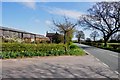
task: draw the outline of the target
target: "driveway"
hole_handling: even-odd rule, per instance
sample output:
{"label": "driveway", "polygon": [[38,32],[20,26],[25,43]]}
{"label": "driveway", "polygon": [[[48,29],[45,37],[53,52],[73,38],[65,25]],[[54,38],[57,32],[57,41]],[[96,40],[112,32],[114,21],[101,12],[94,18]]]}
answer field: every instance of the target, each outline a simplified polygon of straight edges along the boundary
{"label": "driveway", "polygon": [[118,65],[118,62],[120,64],[119,61],[120,63],[120,55],[119,57],[120,54],[116,52],[111,51],[98,48],[86,45],[82,44],[77,44],[77,43],[75,44],[82,48],[86,51],[90,53],[92,55],[97,58],[101,61],[103,62],[110,67],[111,70],[118,72],[120,71],[120,67],[119,69],[120,65]]}
{"label": "driveway", "polygon": [[97,60],[97,59],[90,55],[85,55],[87,56],[68,56],[50,57],[38,57],[30,58],[18,59],[14,59],[2,60],[2,77],[5,78],[109,78],[107,79],[114,78],[118,78],[118,75],[114,72],[109,69],[109,67],[105,66],[102,62]]}

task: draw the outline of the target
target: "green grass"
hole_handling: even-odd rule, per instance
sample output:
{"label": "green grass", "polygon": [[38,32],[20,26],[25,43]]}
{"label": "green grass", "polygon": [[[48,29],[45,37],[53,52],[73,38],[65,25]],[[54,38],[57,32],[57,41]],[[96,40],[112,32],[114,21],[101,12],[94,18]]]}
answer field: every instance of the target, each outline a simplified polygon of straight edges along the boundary
{"label": "green grass", "polygon": [[21,58],[26,57],[41,56],[56,56],[67,55],[71,55],[80,56],[85,55],[85,52],[81,49],[75,45],[71,45],[68,47],[70,47],[65,53],[64,46],[66,45],[62,44],[28,44],[12,43],[2,43],[2,52],[0,54],[1,55],[3,59],[16,58],[20,57]]}
{"label": "green grass", "polygon": [[[120,46],[119,48],[120,44],[120,43],[107,43],[107,47],[104,47],[104,43],[99,43],[100,44],[102,44],[98,46],[98,44],[98,43],[97,43],[93,42],[95,43],[91,42],[85,42],[87,43],[82,43],[84,44],[97,47],[100,48],[113,51],[118,52],[120,52]],[[116,47],[115,48],[115,46],[116,46]]]}
{"label": "green grass", "polygon": [[70,50],[68,51],[69,55],[81,56],[85,55],[85,52],[81,49],[72,49],[74,50]]}

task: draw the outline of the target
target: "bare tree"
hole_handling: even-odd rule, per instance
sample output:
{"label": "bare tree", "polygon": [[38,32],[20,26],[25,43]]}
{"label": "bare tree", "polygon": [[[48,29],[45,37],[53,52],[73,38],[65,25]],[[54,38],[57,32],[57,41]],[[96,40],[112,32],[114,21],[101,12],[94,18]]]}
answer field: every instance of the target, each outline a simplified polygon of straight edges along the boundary
{"label": "bare tree", "polygon": [[95,31],[91,33],[90,36],[92,39],[93,37],[93,41],[96,41],[96,38],[100,36],[99,35],[97,31]]}
{"label": "bare tree", "polygon": [[76,31],[76,36],[78,40],[78,44],[79,43],[82,41],[80,40],[85,38],[85,35],[83,31]]}
{"label": "bare tree", "polygon": [[120,41],[120,33],[116,33],[112,35],[110,40]]}
{"label": "bare tree", "polygon": [[63,33],[64,37],[64,44],[66,44],[66,40],[67,34],[68,33],[72,32],[75,27],[77,24],[78,23],[73,23],[69,21],[69,18],[64,17],[64,22],[55,22],[53,19],[53,23],[55,26],[55,30],[61,32],[59,33]]}
{"label": "bare tree", "polygon": [[118,41],[120,41],[120,34],[117,34],[116,38],[114,38]]}
{"label": "bare tree", "polygon": [[79,24],[82,26],[85,26],[90,29],[90,28],[99,30],[102,34],[104,39],[104,46],[107,46],[107,42],[112,34],[116,33],[116,32],[120,31],[120,2],[100,2],[96,3],[93,7],[88,10],[89,14],[84,16],[81,18],[80,19],[82,20],[79,20]]}
{"label": "bare tree", "polygon": [[[60,31],[58,32],[63,33],[64,39],[64,44],[66,44],[67,41],[70,41],[72,34],[73,36],[73,31],[75,27],[77,24],[78,23],[74,23],[70,21],[69,22],[69,18],[64,17],[64,21],[62,22],[56,22],[54,19],[53,22],[54,26],[55,25],[54,29],[57,31]],[[67,47],[65,45],[65,52],[67,49]],[[70,38],[69,39],[69,40],[66,39]]]}

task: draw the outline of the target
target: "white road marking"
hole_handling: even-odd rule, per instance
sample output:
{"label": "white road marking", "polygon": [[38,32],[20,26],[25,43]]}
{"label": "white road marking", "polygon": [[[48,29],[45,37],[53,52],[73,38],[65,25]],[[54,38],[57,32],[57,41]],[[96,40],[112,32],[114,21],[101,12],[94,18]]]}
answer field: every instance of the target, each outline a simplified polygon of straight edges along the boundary
{"label": "white road marking", "polygon": [[[110,54],[112,53],[107,53],[110,55],[115,57],[120,58],[118,55],[118,53]],[[113,55],[115,54],[116,54],[117,55]],[[101,50],[103,50],[102,48]],[[98,49],[99,49],[99,48],[98,47]]]}
{"label": "white road marking", "polygon": [[[94,56],[85,50],[84,50],[87,54],[92,56],[98,61],[99,61],[105,66],[109,68],[111,68],[109,66]],[[120,75],[120,73],[117,71],[113,71],[118,75]],[[120,57],[110,54],[112,56],[114,56],[120,58]]]}
{"label": "white road marking", "polygon": [[[83,49],[88,55],[91,55],[96,58],[96,60],[100,61],[101,62],[102,62],[102,64],[109,68],[110,68],[108,65],[103,62],[101,61],[97,58],[85,50]],[[107,53],[110,55],[115,57],[120,58],[118,55],[120,55],[118,53],[110,54],[112,53]],[[120,73],[117,71],[113,71],[118,75],[120,75]],[[116,54],[117,55],[113,55],[115,54]],[[102,48],[101,50],[103,50]],[[83,46],[84,46],[84,45],[83,44]],[[85,47],[86,47],[86,46],[85,45]]]}
{"label": "white road marking", "polygon": [[115,57],[120,58],[118,55],[114,55],[109,53],[106,54],[108,54]]}
{"label": "white road marking", "polygon": [[107,64],[103,63],[103,65],[104,65],[109,68],[110,68]]}
{"label": "white road marking", "polygon": [[107,67],[110,68],[109,66],[97,58],[85,50],[84,50],[87,54],[93,56],[96,60],[100,62]]}
{"label": "white road marking", "polygon": [[112,54],[108,54],[115,57],[120,58],[120,57],[117,56]]}
{"label": "white road marking", "polygon": [[120,74],[118,71],[117,71],[114,72],[118,75]]}

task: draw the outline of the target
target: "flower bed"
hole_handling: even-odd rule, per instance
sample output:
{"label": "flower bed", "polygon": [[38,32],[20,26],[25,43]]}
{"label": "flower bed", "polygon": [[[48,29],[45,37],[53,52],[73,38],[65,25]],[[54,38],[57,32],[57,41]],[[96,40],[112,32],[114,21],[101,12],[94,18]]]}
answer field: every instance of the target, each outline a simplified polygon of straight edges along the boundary
{"label": "flower bed", "polygon": [[62,44],[28,44],[22,43],[24,44],[16,43],[2,43],[2,52],[0,54],[1,54],[3,59],[6,58],[13,58],[22,57],[26,57],[41,56],[53,56],[68,55],[84,55],[85,53],[83,50],[77,47],[75,47],[75,46],[70,49],[68,49],[65,53],[64,46],[66,45]]}

